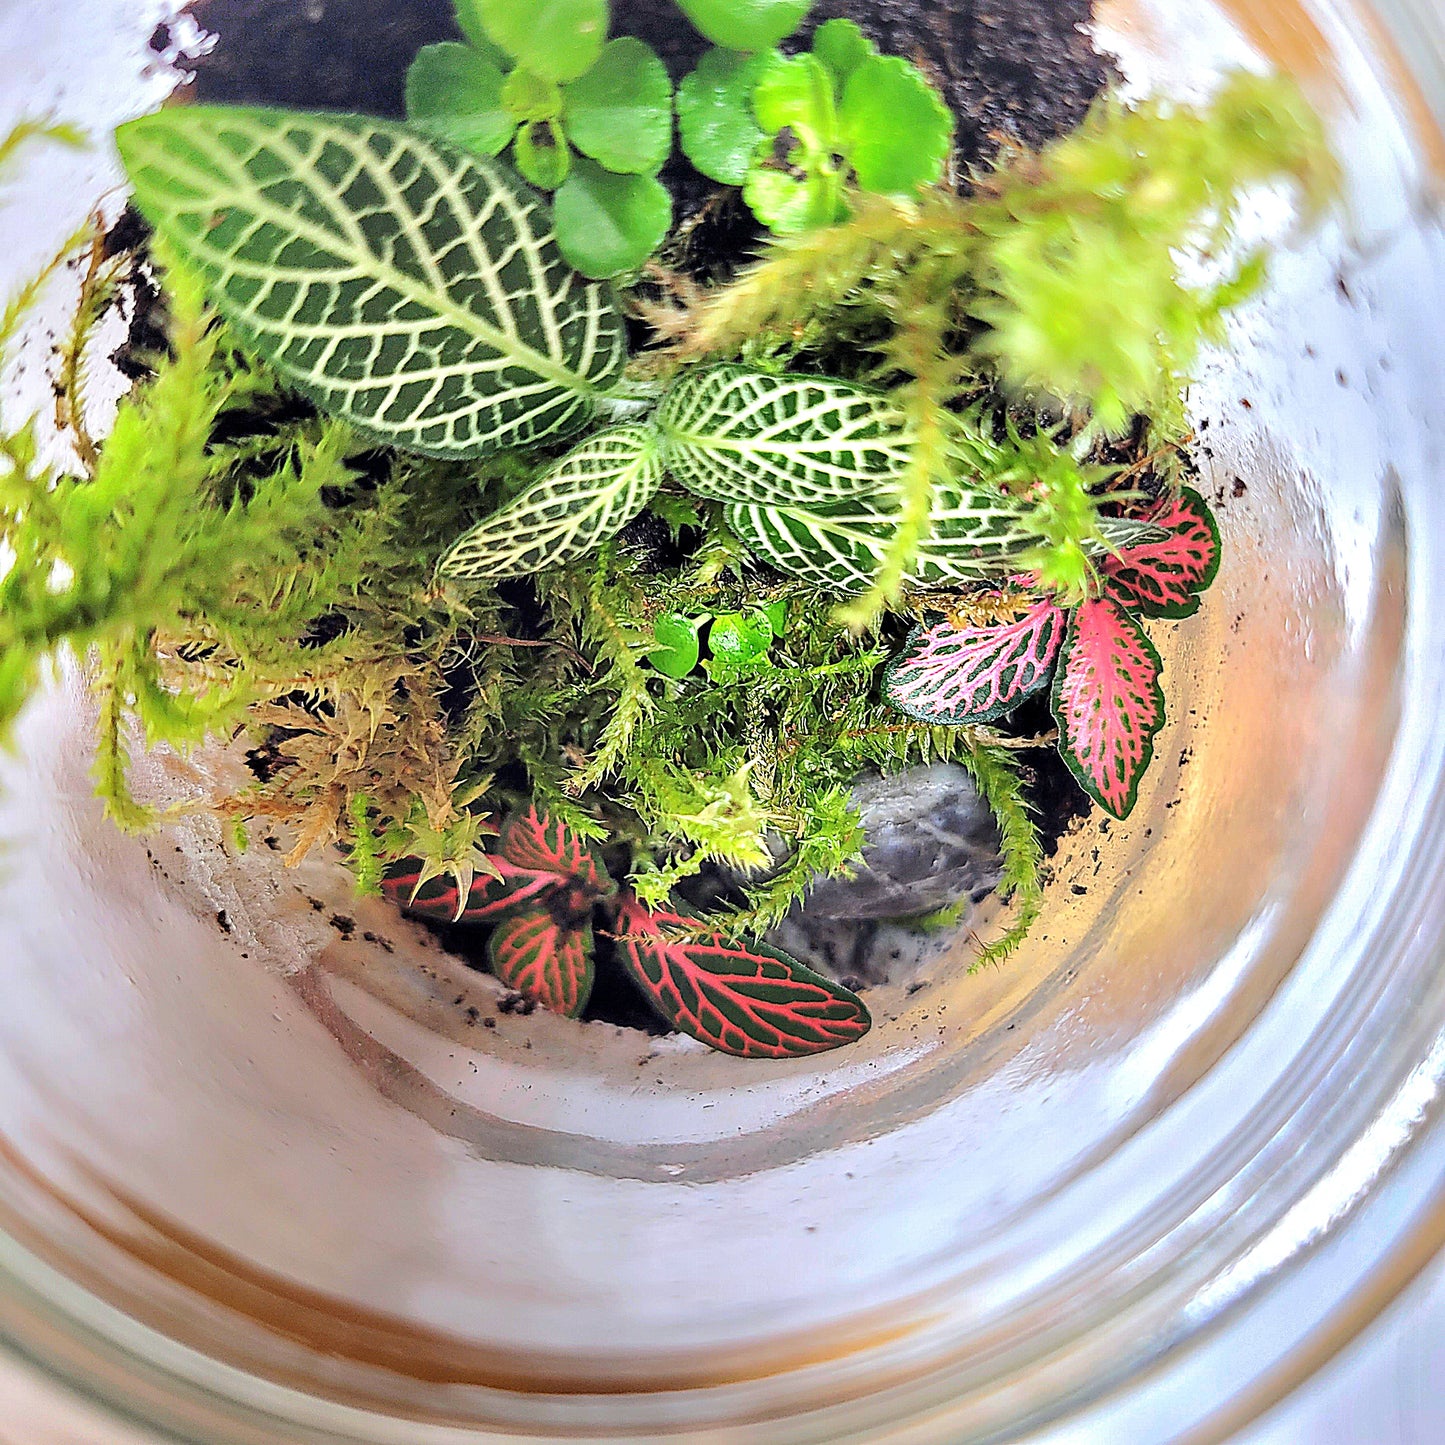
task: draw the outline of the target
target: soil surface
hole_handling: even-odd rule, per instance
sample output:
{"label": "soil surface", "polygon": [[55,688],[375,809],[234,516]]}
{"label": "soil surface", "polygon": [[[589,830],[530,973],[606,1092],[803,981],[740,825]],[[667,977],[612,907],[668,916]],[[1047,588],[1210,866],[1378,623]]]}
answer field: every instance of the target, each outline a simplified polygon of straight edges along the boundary
{"label": "soil surface", "polygon": [[[1114,72],[1083,31],[1091,15],[1088,0],[818,0],[798,38],[805,42],[815,25],[835,16],[854,19],[883,50],[911,58],[925,69],[946,98],[958,119],[958,159],[964,168],[988,157],[1002,135],[1037,146],[1075,126]],[[188,13],[215,42],[198,57],[176,57],[173,30],[159,27],[152,46],[191,75],[195,99],[215,103],[262,103],[402,116],[404,73],[421,45],[458,37],[451,0],[193,0]],[[613,0],[614,32],[638,35],[653,45],[677,81],[689,72],[707,46],[670,0]],[[710,186],[678,161],[667,176],[686,214]]]}

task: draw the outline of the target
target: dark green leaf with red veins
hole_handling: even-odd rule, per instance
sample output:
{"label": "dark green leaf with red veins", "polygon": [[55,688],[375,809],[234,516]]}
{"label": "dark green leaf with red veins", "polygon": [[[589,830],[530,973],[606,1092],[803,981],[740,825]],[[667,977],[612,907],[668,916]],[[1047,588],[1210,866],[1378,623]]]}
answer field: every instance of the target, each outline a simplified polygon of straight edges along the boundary
{"label": "dark green leaf with red veins", "polygon": [[676,1027],[720,1051],[737,1057],[778,1059],[819,1053],[852,1042],[868,1031],[872,1021],[863,1003],[852,993],[785,955],[757,944],[731,944],[718,935],[698,940],[699,921],[643,906],[632,894],[624,894],[618,913],[618,953],[627,970],[661,1016]]}
{"label": "dark green leaf with red veins", "polygon": [[502,982],[553,1012],[569,1018],[580,1015],[590,997],[594,978],[591,929],[587,919],[592,896],[576,889],[574,901],[581,900],[580,919],[570,906],[559,908],[545,906],[530,908],[504,919],[493,932],[488,948],[493,972]]}
{"label": "dark green leaf with red veins", "polygon": [[436,876],[417,886],[422,876],[421,860],[411,859],[392,865],[382,883],[382,892],[407,913],[445,923],[479,923],[500,917],[506,912],[544,898],[557,891],[565,881],[554,874],[516,868],[505,859],[492,854],[489,861],[501,876],[478,870],[470,886],[464,908],[459,909],[459,886],[454,874]]}
{"label": "dark green leaf with red veins", "polygon": [[458,912],[459,891],[456,879],[449,875],[432,878],[418,885],[424,873],[421,860],[411,859],[392,865],[382,883],[383,892],[407,912],[444,922],[481,923],[528,906],[552,905],[558,895],[569,889],[587,897],[588,903],[611,892],[614,885],[588,845],[565,825],[532,807],[505,826],[495,851],[488,855],[488,870],[479,869],[468,892],[465,906]]}
{"label": "dark green leaf with red veins", "polygon": [[1059,751],[1084,790],[1110,813],[1122,820],[1133,808],[1141,778],[1153,754],[1153,740],[1165,717],[1160,658],[1136,619],[1111,598],[1087,601],[1074,611],[1055,674],[1051,705],[1060,730]]}
{"label": "dark green leaf with red veins", "polygon": [[1174,618],[1190,616],[1199,606],[1199,594],[1211,584],[1217,574],[1221,553],[1219,531],[1210,509],[1196,490],[1185,488],[1178,497],[1167,497],[1142,519],[1164,529],[1168,535],[1159,540],[1125,548],[1103,563],[1107,595],[1124,605],[1148,615]]}
{"label": "dark green leaf with red veins", "polygon": [[605,869],[586,842],[564,823],[534,806],[509,821],[502,831],[498,849],[506,873],[514,870],[550,878],[556,886],[572,882],[595,897],[610,895],[613,886]]}
{"label": "dark green leaf with red veins", "polygon": [[962,626],[945,620],[917,627],[887,669],[883,688],[890,703],[904,713],[927,723],[949,725],[986,723],[1002,717],[1048,683],[1069,616],[1050,600],[1038,601],[1016,619],[980,626]]}
{"label": "dark green leaf with red veins", "polygon": [[459,886],[456,878],[449,874],[437,876],[422,882],[423,866],[420,859],[408,859],[391,865],[381,883],[382,893],[398,906],[417,915],[449,922],[457,917],[459,898]]}

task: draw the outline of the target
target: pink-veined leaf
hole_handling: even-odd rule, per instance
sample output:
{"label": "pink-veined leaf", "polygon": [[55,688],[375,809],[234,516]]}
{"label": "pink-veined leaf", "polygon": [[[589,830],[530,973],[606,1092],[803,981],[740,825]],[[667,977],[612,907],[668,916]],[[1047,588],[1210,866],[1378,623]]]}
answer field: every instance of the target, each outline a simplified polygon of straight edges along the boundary
{"label": "pink-veined leaf", "polygon": [[478,868],[463,908],[458,913],[458,882],[450,875],[432,878],[418,888],[423,865],[413,858],[391,866],[382,884],[383,892],[407,912],[445,923],[482,923],[530,905],[538,905],[567,888],[576,887],[593,899],[609,895],[612,881],[587,844],[563,824],[531,807],[504,827],[496,850],[487,856],[491,872]]}
{"label": "pink-veined leaf", "polygon": [[669,912],[649,909],[630,894],[624,894],[618,912],[618,951],[627,971],[665,1020],[717,1050],[737,1057],[779,1059],[827,1051],[860,1038],[872,1024],[862,1000],[782,953],[755,944],[735,945],[716,935],[702,939],[678,935],[697,931],[699,922]]}
{"label": "pink-veined leaf", "polygon": [[558,889],[563,881],[554,876],[518,869],[496,854],[488,856],[502,877],[478,870],[472,881],[464,907],[459,910],[459,886],[455,875],[448,874],[434,877],[417,886],[423,872],[420,860],[408,859],[390,866],[381,886],[384,895],[411,914],[446,923],[478,923],[501,916],[508,910],[542,898]]}
{"label": "pink-veined leaf", "polygon": [[1167,497],[1143,519],[1166,530],[1169,535],[1161,540],[1122,549],[1117,556],[1107,558],[1102,566],[1106,579],[1106,596],[1150,616],[1178,618],[1191,615],[1199,607],[1199,594],[1209,586],[1219,569],[1221,550],[1219,533],[1212,512],[1197,491],[1186,487],[1178,497]]}
{"label": "pink-veined leaf", "polygon": [[890,703],[905,714],[930,724],[986,723],[1002,717],[1047,683],[1067,625],[1067,614],[1050,600],[1044,598],[1013,620],[980,626],[960,625],[944,620],[917,627],[885,673],[884,692]]}
{"label": "pink-veined leaf", "polygon": [[581,890],[573,890],[573,902],[580,906],[580,912],[548,906],[529,908],[505,918],[494,930],[488,946],[493,973],[504,983],[553,1012],[566,1017],[577,1017],[585,1007],[593,987],[592,933],[588,919],[592,897]]}
{"label": "pink-veined leaf", "polygon": [[1137,620],[1111,598],[1087,601],[1074,610],[1056,671],[1052,699],[1053,712],[1060,728],[1059,751],[1084,790],[1111,814],[1122,819],[1132,810],[1141,778],[1153,754],[1153,739],[1165,719],[1160,658]]}
{"label": "pink-veined leaf", "polygon": [[550,875],[561,880],[574,880],[600,898],[612,890],[610,879],[586,841],[564,823],[532,805],[523,813],[510,820],[502,830],[499,849],[503,858],[520,870]]}

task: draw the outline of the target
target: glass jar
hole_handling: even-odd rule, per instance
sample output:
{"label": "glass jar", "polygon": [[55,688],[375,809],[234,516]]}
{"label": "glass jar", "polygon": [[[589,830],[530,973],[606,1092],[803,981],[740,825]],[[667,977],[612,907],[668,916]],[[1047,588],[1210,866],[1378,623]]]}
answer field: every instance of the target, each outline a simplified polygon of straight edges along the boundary
{"label": "glass jar", "polygon": [[[1347,174],[1346,203],[1323,231],[1296,237],[1193,391],[1204,493],[1216,502],[1227,550],[1220,578],[1195,619],[1156,625],[1172,714],[1134,816],[1065,839],[1042,926],[1013,963],[974,977],[959,956],[870,996],[877,1027],[862,1043],[820,1060],[748,1065],[613,1026],[498,1014],[494,990],[378,903],[352,904],[330,863],[283,875],[268,856],[231,857],[201,823],[136,841],[103,826],[88,787],[90,705],[73,671],[31,707],[0,773],[0,1395],[18,1401],[29,1439],[433,1445],[524,1438],[796,1442],[1224,1438],[1308,1377],[1404,1287],[1441,1245],[1445,1058],[1445,602],[1444,373],[1445,253],[1436,207],[1445,160],[1445,22],[1432,0],[1106,0],[1098,24],[1133,86],[1193,97],[1225,66],[1273,64],[1293,72],[1328,118]],[[104,131],[164,88],[142,62],[159,7],[78,0],[3,18],[6,112],[52,109]],[[115,176],[105,149],[38,157],[7,197],[6,277],[30,272]],[[42,368],[12,377],[6,405],[39,404]],[[194,782],[193,764],[148,763],[168,788]]]}

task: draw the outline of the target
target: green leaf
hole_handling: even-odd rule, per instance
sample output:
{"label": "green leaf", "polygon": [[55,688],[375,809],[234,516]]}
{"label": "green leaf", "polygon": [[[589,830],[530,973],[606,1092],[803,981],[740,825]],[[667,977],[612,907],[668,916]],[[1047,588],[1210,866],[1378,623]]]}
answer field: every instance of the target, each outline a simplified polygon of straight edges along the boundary
{"label": "green leaf", "polygon": [[472,457],[576,429],[591,416],[597,396],[618,382],[626,361],[624,323],[609,290],[577,278],[561,260],[546,207],[496,164],[387,121],[350,116],[240,108],[182,107],[160,112],[120,126],[115,137],[142,212],[167,244],[198,274],[235,330],[323,409],[340,415],[385,444],[439,456]]}
{"label": "green leaf", "polygon": [[[895,515],[871,505],[865,497],[817,507],[745,504],[727,505],[724,515],[728,527],[758,556],[783,572],[827,589],[851,594],[866,591],[882,564],[897,521]],[[1011,498],[958,488],[937,488],[930,530],[904,580],[922,588],[946,587],[998,578],[1019,570],[1019,558],[1038,540],[1026,523],[1026,511]]]}
{"label": "green leaf", "polygon": [[675,612],[660,615],[654,623],[654,634],[659,646],[648,652],[648,658],[653,667],[671,678],[680,679],[690,674],[696,667],[701,656],[700,633],[703,619]]}
{"label": "green leaf", "polygon": [[702,35],[716,45],[742,51],[758,51],[774,45],[796,30],[810,8],[813,0],[678,0],[679,6]]}
{"label": "green leaf", "polygon": [[819,59],[810,54],[787,57],[777,54],[765,58],[753,91],[752,104],[757,121],[766,134],[775,134],[789,127],[811,150],[832,151],[837,135],[837,119],[832,78]]}
{"label": "green leaf", "polygon": [[558,243],[566,259],[585,275],[599,278],[612,276],[639,266],[661,244],[672,222],[671,194],[652,176],[614,174],[584,156],[574,164],[572,174],[558,191],[555,200]]}
{"label": "green leaf", "polygon": [[838,206],[835,194],[815,177],[796,176],[780,169],[758,167],[749,172],[743,187],[744,200],[757,219],[776,235],[793,235],[833,223],[838,217]]}
{"label": "green leaf", "polygon": [[666,160],[672,145],[672,85],[665,67],[648,45],[629,36],[609,41],[594,67],[565,89],[563,118],[568,136],[576,148],[612,172],[655,174]]}
{"label": "green leaf", "polygon": [[731,671],[743,670],[765,657],[772,642],[773,632],[767,615],[759,608],[749,614],[733,613],[717,615],[709,630],[708,645],[712,660],[722,668]]}
{"label": "green leaf", "polygon": [[516,125],[502,106],[503,73],[491,61],[470,46],[449,42],[423,47],[406,73],[405,98],[408,119],[418,128],[483,156],[498,155],[511,139]]}
{"label": "green leaf", "polygon": [[825,65],[835,78],[835,91],[840,97],[844,85],[853,73],[864,61],[878,54],[877,49],[855,22],[844,18],[836,18],[823,22],[814,33],[811,52]]}
{"label": "green leaf", "polygon": [[912,441],[906,421],[886,395],[846,382],[825,378],[769,374],[728,365],[694,369],[683,376],[666,396],[655,420],[665,439],[667,466],[689,491],[713,501],[812,505],[886,492],[911,461]]}
{"label": "green leaf", "polygon": [[566,179],[571,169],[571,154],[560,126],[554,121],[539,121],[525,123],[519,130],[514,150],[518,170],[526,180],[543,190],[557,190]]}
{"label": "green leaf", "polygon": [[847,503],[822,511],[813,512],[805,508],[734,504],[725,507],[725,523],[753,553],[785,574],[827,589],[851,594],[866,591],[881,563],[891,530],[887,517],[860,503]]}
{"label": "green leaf", "polygon": [[778,137],[785,131],[793,139],[782,156],[766,139],[758,149],[744,183],[744,197],[754,214],[776,234],[792,234],[837,222],[847,214],[843,197],[845,174],[837,154],[841,150],[832,74],[811,53],[790,57],[774,54],[767,57],[753,91],[753,111],[766,136]]}
{"label": "green leaf", "polygon": [[538,74],[560,82],[570,81],[585,73],[597,60],[607,36],[609,17],[607,0],[541,0],[524,5],[512,0],[471,0],[490,39],[518,61]]}
{"label": "green leaf", "polygon": [[455,0],[454,7],[457,24],[467,43],[504,72],[510,68],[508,55],[492,39],[486,29],[482,16],[487,0]]}
{"label": "green leaf", "polygon": [[501,94],[501,101],[510,116],[518,122],[556,120],[561,116],[563,104],[562,89],[556,81],[536,73],[525,66],[518,66],[506,77]]}
{"label": "green leaf", "polygon": [[872,56],[861,63],[844,85],[839,123],[845,147],[860,186],[867,191],[883,194],[908,194],[942,179],[953,136],[953,115],[915,66],[898,57]]}
{"label": "green leaf", "polygon": [[648,426],[635,425],[608,429],[580,444],[557,462],[519,496],[466,533],[444,556],[438,568],[440,576],[468,583],[524,576],[586,556],[640,511],[661,483],[663,471],[655,432]]}
{"label": "green leaf", "polygon": [[768,604],[762,609],[775,636],[781,638],[785,636],[789,609],[789,600],[785,597],[779,598]]}
{"label": "green leaf", "polygon": [[695,70],[681,83],[676,100],[681,147],[693,165],[705,175],[726,185],[742,185],[764,136],[752,112],[752,94],[766,58],[715,47],[704,54]]}

